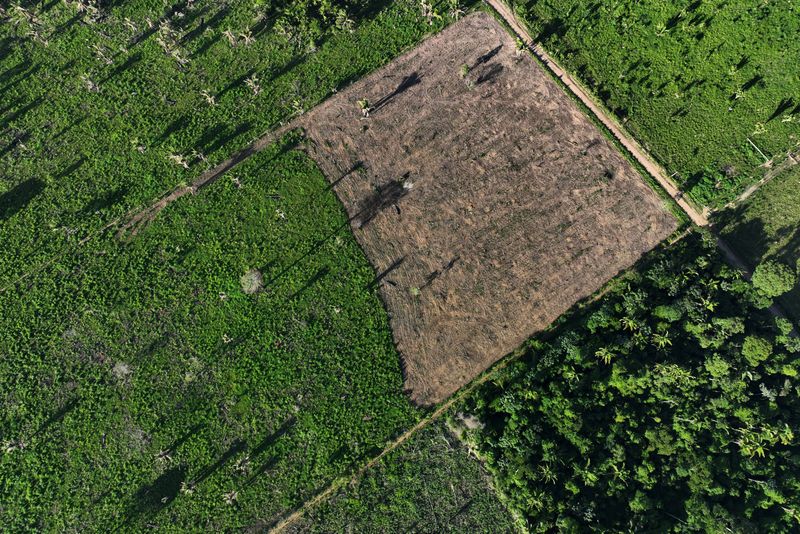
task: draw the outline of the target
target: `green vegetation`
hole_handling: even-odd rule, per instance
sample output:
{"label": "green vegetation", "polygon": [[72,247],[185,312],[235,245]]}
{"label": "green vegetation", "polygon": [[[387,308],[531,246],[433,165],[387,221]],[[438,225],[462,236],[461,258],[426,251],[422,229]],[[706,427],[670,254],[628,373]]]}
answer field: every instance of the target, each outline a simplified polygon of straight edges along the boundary
{"label": "green vegetation", "polygon": [[514,3],[536,39],[540,41],[585,82],[666,167],[697,202],[718,208],[763,174],[763,158],[759,151],[779,160],[798,143],[800,115],[800,79],[796,76],[795,59],[800,52],[800,6],[789,2],[764,2],[756,4],[745,0],[732,0],[724,3],[695,0],[655,0],[608,3],[585,0],[529,0]]}
{"label": "green vegetation", "polygon": [[488,476],[481,467],[467,452],[462,443],[449,432],[442,423],[437,423],[420,432],[369,470],[354,485],[346,487],[317,508],[297,527],[296,532],[382,532],[423,532],[438,533],[449,532],[491,533],[514,532],[511,518],[492,490]]}
{"label": "green vegetation", "polygon": [[800,339],[790,336],[791,324],[749,304],[758,298],[752,286],[722,262],[712,240],[695,234],[652,254],[641,268],[617,281],[607,294],[581,314],[567,319],[545,339],[531,341],[526,357],[506,369],[469,399],[464,409],[478,416],[487,426],[470,434],[501,488],[534,531],[641,531],[786,532],[800,528],[800,457],[796,435],[800,418]]}
{"label": "green vegetation", "polygon": [[402,0],[381,11],[379,2],[364,0],[329,2],[218,2],[207,0],[169,4],[147,0],[119,2],[22,2],[21,9],[4,3],[0,11],[0,178],[0,288],[71,248],[83,238],[133,208],[143,206],[180,183],[189,182],[210,166],[226,159],[261,134],[314,105],[340,87],[383,64],[448,22],[448,4],[430,6],[443,15],[430,19],[421,15],[418,3]]}
{"label": "green vegetation", "polygon": [[[349,475],[422,416],[403,395],[402,372],[383,308],[371,285],[375,275],[349,230],[347,218],[319,169],[295,146],[296,133],[250,158],[198,194],[174,203],[127,243],[120,242],[105,226],[198,175],[464,13],[457,1],[380,3],[370,0],[247,2],[90,2],[28,2],[0,8],[0,438],[0,522],[7,531],[259,530],[305,502],[330,482]],[[765,310],[774,298],[800,319],[800,170],[770,181],[741,207],[719,215],[721,231],[756,267],[752,286],[724,264],[706,236],[695,234],[653,253],[595,303],[527,345],[527,354],[465,400],[465,408],[487,425],[468,432],[510,503],[533,530],[571,530],[783,532],[800,529],[800,414],[800,341],[790,324]],[[778,162],[798,141],[800,78],[796,76],[800,6],[787,2],[753,2],[530,0],[517,6],[540,41],[586,82],[699,202],[718,208],[763,174],[764,153]],[[512,520],[491,490],[485,473],[440,423],[420,433],[321,505],[298,527],[303,531],[513,531]]]}
{"label": "green vegetation", "polygon": [[[0,293],[0,441],[0,523],[9,531],[111,530],[155,525],[222,531],[266,523],[303,502],[332,479],[349,472],[420,416],[402,392],[402,373],[382,304],[368,287],[375,276],[349,230],[346,216],[325,179],[307,157],[282,145],[262,152],[198,195],[175,203],[127,245],[105,236],[88,243],[17,292]],[[248,295],[241,276],[256,269],[262,276],[263,289]]]}
{"label": "green vegetation", "polygon": [[752,282],[755,288],[768,297],[777,297],[782,295],[791,290],[794,286],[796,282],[796,276],[793,270],[784,264],[773,261],[768,261],[760,264],[756,267],[752,277]]}
{"label": "green vegetation", "polygon": [[[718,220],[723,235],[751,265],[763,264],[756,272],[754,283],[771,287],[766,289],[774,296],[787,288],[792,279],[800,276],[800,170],[796,167],[786,174],[777,177],[764,185],[740,207],[722,213]],[[800,325],[800,284],[795,283],[793,291],[777,299],[795,321]],[[766,278],[762,274],[772,274]]]}

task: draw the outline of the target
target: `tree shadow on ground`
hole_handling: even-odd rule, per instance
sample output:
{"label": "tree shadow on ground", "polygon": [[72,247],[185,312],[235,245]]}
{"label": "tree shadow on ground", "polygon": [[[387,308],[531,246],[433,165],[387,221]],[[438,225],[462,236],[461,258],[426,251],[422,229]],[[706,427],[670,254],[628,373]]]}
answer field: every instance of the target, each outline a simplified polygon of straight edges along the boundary
{"label": "tree shadow on ground", "polygon": [[44,97],[40,96],[9,115],[0,121],[0,130],[5,129],[8,125],[24,116],[24,115],[38,107],[44,101]]}
{"label": "tree shadow on ground", "polygon": [[327,265],[321,268],[312,276],[296,291],[288,298],[294,299],[301,295],[315,284],[324,278],[329,274],[331,270]]}
{"label": "tree shadow on ground", "polygon": [[398,86],[391,92],[378,100],[371,108],[372,113],[376,112],[389,103],[396,97],[403,93],[412,87],[421,83],[421,76],[416,72],[414,72],[403,78]]}
{"label": "tree shadow on ground", "polygon": [[80,213],[85,215],[94,213],[109,208],[122,202],[125,198],[129,190],[125,187],[120,187],[100,195],[88,203],[85,207],[80,210]]}
{"label": "tree shadow on ground", "polygon": [[[296,418],[292,416],[282,423],[279,428],[267,436],[257,445],[252,449],[249,456],[252,461],[258,460],[261,457],[281,438],[286,435],[293,429],[297,422]],[[255,481],[276,464],[278,457],[275,454],[259,466],[246,481],[244,485],[248,486],[252,485]]]}
{"label": "tree shadow on ground", "polygon": [[393,180],[386,184],[378,187],[374,193],[362,201],[355,219],[359,221],[358,228],[361,229],[377,216],[380,213],[386,209],[397,204],[410,191],[404,185],[404,180],[408,178],[408,174],[406,174],[403,181],[397,180]]}
{"label": "tree shadow on ground", "polygon": [[186,478],[186,470],[184,466],[177,466],[167,470],[151,483],[141,486],[135,493],[127,514],[126,527],[132,527],[144,519],[150,519],[170,504],[179,495],[182,484]]}
{"label": "tree shadow on ground", "polygon": [[4,221],[23,209],[38,195],[45,189],[45,182],[34,178],[24,181],[9,191],[0,196],[0,222]]}
{"label": "tree shadow on ground", "polygon": [[32,439],[45,433],[49,428],[63,420],[65,416],[76,408],[78,404],[78,398],[73,398],[68,401],[43,422],[37,430],[32,436]]}

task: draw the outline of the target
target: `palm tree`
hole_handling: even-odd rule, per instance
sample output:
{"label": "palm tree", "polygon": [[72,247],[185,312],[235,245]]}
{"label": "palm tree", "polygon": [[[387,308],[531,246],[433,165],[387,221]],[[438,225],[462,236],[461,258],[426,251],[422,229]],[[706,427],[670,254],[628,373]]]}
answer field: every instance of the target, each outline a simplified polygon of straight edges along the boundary
{"label": "palm tree", "polygon": [[662,334],[658,333],[654,333],[652,337],[653,342],[659,349],[663,349],[667,347],[672,345],[671,341],[667,333]]}
{"label": "palm tree", "polygon": [[615,355],[609,348],[604,347],[599,349],[595,352],[595,356],[599,359],[605,364],[607,365],[611,363],[612,359]]}

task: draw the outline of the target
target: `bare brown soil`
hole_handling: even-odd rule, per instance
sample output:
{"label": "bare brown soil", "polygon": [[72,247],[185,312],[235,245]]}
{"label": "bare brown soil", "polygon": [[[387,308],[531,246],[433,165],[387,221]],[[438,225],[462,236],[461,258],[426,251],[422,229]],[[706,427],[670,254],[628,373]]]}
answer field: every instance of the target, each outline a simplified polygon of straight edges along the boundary
{"label": "bare brown soil", "polygon": [[[441,401],[537,331],[543,329],[578,300],[589,295],[671,233],[678,224],[634,169],[545,72],[525,54],[517,55],[513,38],[489,15],[476,12],[307,113],[294,124],[305,128],[310,152],[330,180],[351,217],[354,233],[378,272],[377,282],[388,309],[395,340],[405,362],[406,384],[414,401],[424,405]],[[370,115],[364,119],[358,101],[367,99]],[[460,74],[464,63],[470,68],[465,79]]]}

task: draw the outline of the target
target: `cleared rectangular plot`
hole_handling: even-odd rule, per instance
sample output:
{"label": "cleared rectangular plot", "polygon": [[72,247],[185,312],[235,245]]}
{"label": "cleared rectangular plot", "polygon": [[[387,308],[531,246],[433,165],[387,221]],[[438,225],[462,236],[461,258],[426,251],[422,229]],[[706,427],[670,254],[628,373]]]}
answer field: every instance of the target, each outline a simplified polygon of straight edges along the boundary
{"label": "cleared rectangular plot", "polygon": [[[518,54],[513,38],[489,15],[476,12],[375,73],[355,83],[303,117],[310,152],[326,174],[351,217],[354,232],[377,271],[381,293],[389,312],[396,343],[405,363],[406,385],[414,401],[425,405],[442,400],[536,332],[544,328],[577,301],[589,295],[671,233],[678,226],[661,201],[591,121],[527,54]],[[361,111],[365,99],[370,109],[368,118]]]}

